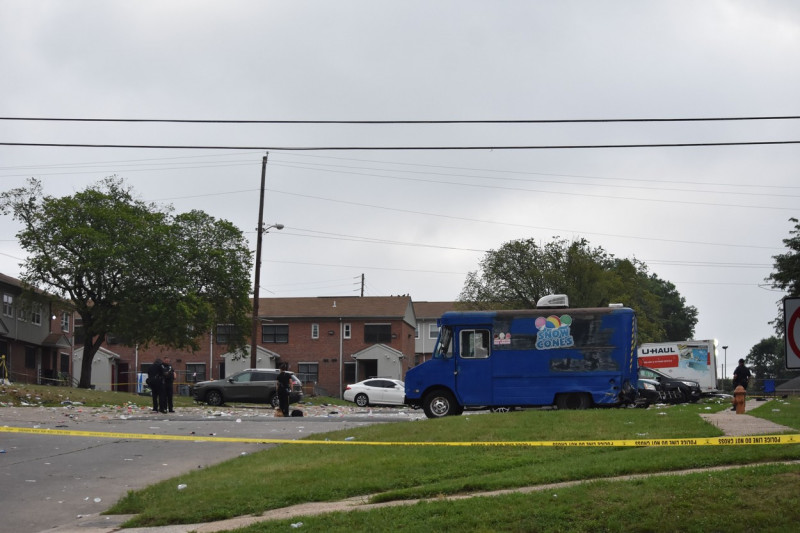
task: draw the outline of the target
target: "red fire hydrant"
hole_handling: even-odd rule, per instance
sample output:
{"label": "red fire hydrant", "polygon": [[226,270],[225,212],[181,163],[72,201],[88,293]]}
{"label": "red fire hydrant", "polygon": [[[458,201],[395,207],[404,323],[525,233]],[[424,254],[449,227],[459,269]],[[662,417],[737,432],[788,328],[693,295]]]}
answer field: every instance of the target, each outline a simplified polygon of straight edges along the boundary
{"label": "red fire hydrant", "polygon": [[736,413],[737,414],[745,414],[745,404],[746,390],[740,385],[735,388],[734,395],[733,403]]}

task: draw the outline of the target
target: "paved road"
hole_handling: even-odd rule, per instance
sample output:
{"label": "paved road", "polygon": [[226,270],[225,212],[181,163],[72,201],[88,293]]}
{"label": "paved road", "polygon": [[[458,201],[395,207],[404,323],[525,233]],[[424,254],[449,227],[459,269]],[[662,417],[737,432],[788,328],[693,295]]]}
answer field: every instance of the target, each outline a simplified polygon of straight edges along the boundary
{"label": "paved road", "polygon": [[[35,533],[74,521],[80,516],[102,512],[128,492],[197,468],[202,468],[244,454],[264,449],[271,445],[254,443],[150,440],[18,433],[0,430],[0,530],[19,533]],[[121,407],[93,408],[71,406],[63,408],[17,407],[0,407],[0,426],[11,428],[54,429],[70,432],[98,432],[193,436],[199,439],[208,436],[281,439],[295,439],[314,433],[419,417],[419,413],[388,409],[355,412],[351,409],[317,408],[315,415],[301,418],[273,418],[271,410],[235,409],[215,412],[205,408],[187,408],[170,415],[151,414],[144,410],[130,411]]]}

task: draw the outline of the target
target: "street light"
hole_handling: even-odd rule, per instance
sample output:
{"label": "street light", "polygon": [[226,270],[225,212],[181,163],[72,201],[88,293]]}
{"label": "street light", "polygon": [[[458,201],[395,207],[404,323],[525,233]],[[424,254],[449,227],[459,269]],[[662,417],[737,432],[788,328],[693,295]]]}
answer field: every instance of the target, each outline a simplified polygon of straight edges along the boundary
{"label": "street light", "polygon": [[723,381],[726,377],[727,361],[727,352],[728,346],[726,345],[722,347],[724,351],[724,355],[723,374]]}
{"label": "street light", "polygon": [[260,277],[261,257],[262,237],[263,233],[269,233],[269,230],[273,228],[280,230],[284,228],[283,224],[276,223],[265,227],[261,222],[258,228],[256,259],[254,287],[253,316],[250,355],[250,368],[256,368],[257,364],[257,340],[259,320],[259,301],[260,297],[259,293]]}

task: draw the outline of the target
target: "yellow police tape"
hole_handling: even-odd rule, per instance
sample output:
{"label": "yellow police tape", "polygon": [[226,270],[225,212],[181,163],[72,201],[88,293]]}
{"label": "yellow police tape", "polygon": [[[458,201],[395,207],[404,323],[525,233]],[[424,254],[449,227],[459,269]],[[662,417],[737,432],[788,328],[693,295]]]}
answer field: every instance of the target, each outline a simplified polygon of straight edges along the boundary
{"label": "yellow police tape", "polygon": [[158,440],[204,442],[236,442],[240,443],[342,445],[383,446],[447,446],[539,447],[654,447],[677,446],[712,446],[800,444],[800,434],[786,435],[773,435],[662,439],[636,439],[580,441],[523,441],[477,442],[393,442],[342,440],[301,440],[187,435],[166,435],[127,433],[82,431],[53,429],[6,427],[0,427],[0,432],[81,437],[110,438],[136,440]]}

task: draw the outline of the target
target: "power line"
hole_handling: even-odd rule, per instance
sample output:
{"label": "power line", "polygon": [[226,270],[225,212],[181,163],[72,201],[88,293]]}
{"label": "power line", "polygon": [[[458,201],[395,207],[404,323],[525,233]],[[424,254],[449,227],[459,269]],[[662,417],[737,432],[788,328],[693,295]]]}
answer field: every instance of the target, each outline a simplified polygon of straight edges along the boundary
{"label": "power line", "polygon": [[560,232],[576,233],[621,238],[687,244],[695,244],[707,246],[714,246],[778,250],[783,249],[772,246],[752,245],[733,243],[728,244],[699,241],[694,241],[625,235],[587,231],[581,231],[547,227],[466,217],[437,213],[390,207],[345,200],[339,200],[317,196],[291,192],[268,188],[267,190],[272,193],[344,204],[409,214],[429,216],[440,218],[504,226]]}
{"label": "power line", "polygon": [[75,148],[150,149],[209,150],[312,151],[482,151],[543,150],[655,148],[710,147],[748,146],[763,145],[785,145],[800,144],[800,140],[786,140],[782,141],[749,141],[727,142],[677,143],[623,144],[570,145],[528,145],[440,146],[285,146],[243,146],[203,145],[141,145],[119,144],[57,143],[38,143],[0,142],[0,146]]}
{"label": "power line", "polygon": [[[681,184],[761,189],[800,189],[800,186],[780,185],[772,185],[761,182],[744,184],[701,181],[696,179],[688,180],[649,180],[638,178],[626,178],[579,174],[464,167],[368,159],[336,157],[329,155],[314,155],[306,153],[277,153],[287,156],[373,163],[407,167],[427,168],[475,172],[486,172],[507,175],[532,176],[547,176],[559,178],[573,178],[608,181],[616,181],[652,184]],[[145,169],[125,168],[124,172],[143,172],[241,166],[253,164],[253,160],[213,161],[199,166],[193,163],[177,163],[190,166],[155,166],[164,164],[159,162],[180,159],[193,159],[218,157],[219,153],[200,155],[94,162],[50,164],[0,167],[0,171],[5,170],[64,169],[79,167],[138,166],[149,166]],[[277,159],[270,164],[276,166],[333,172],[332,168],[338,168],[444,176],[465,177],[479,179],[506,179],[518,181],[542,183],[540,179],[532,180],[516,178],[501,178],[468,174],[460,174],[384,168],[376,168],[308,162],[299,163]],[[88,169],[78,172],[36,172],[36,176],[68,175],[81,174],[93,172]],[[319,169],[295,166],[299,164],[332,167]],[[0,174],[0,177],[22,177],[30,175],[26,174]],[[631,186],[634,188],[648,190],[662,190],[654,187]],[[716,194],[745,194],[740,192],[712,191]],[[547,181],[556,184],[572,184],[572,182],[556,181]],[[240,156],[241,152],[221,155]],[[261,158],[262,152],[252,152]],[[360,173],[350,172],[354,175],[365,175]],[[695,188],[690,192],[698,192]]]}
{"label": "power line", "polygon": [[[652,183],[650,180],[577,174],[569,174],[549,172],[543,172],[497,169],[463,167],[442,165],[438,165],[369,159],[336,157],[331,155],[314,155],[305,153],[301,154],[290,152],[282,155],[297,157],[375,163],[426,168],[480,172],[488,172],[517,175],[534,175],[601,180],[630,181]],[[800,186],[775,186],[761,183],[743,184],[708,182],[701,182],[694,179],[689,181],[665,180],[658,180],[658,183],[670,183],[700,185],[708,185],[762,188],[766,187],[783,188],[800,188]]]}
{"label": "power line", "polygon": [[62,122],[105,122],[128,123],[169,123],[210,124],[314,124],[318,125],[331,124],[368,125],[475,124],[560,124],[583,123],[629,123],[692,122],[747,121],[776,120],[798,120],[800,116],[760,116],[714,117],[646,118],[590,119],[475,119],[453,120],[273,120],[188,119],[152,119],[130,118],[90,118],[68,117],[0,117],[4,121],[39,121]]}
{"label": "power line", "polygon": [[[385,179],[423,182],[427,184],[434,183],[463,187],[486,188],[497,190],[504,190],[556,194],[580,195],[579,193],[569,192],[547,191],[498,185],[487,185],[471,183],[445,181],[433,179],[426,176],[443,176],[505,182],[512,181],[526,183],[566,185],[586,185],[578,182],[536,179],[528,179],[509,177],[497,177],[459,174],[433,173],[418,171],[362,168],[365,170],[373,170],[379,172],[389,172],[421,174],[427,177],[419,178],[381,174],[355,172],[351,169],[360,167],[343,167],[349,170],[341,170],[326,168],[303,166],[314,163],[282,163],[273,163],[274,166],[319,172],[336,173],[354,176],[361,176]],[[725,191],[638,186],[625,184],[621,185],[598,183],[590,186],[617,189],[635,189],[643,191],[661,191],[717,194],[757,196],[784,198],[796,197],[799,195],[772,193]],[[710,203],[706,205],[742,207],[771,208],[770,206],[758,206],[731,204]],[[604,197],[638,200],[648,200],[641,198],[600,195]],[[681,201],[673,201],[677,203],[685,203]]]}

